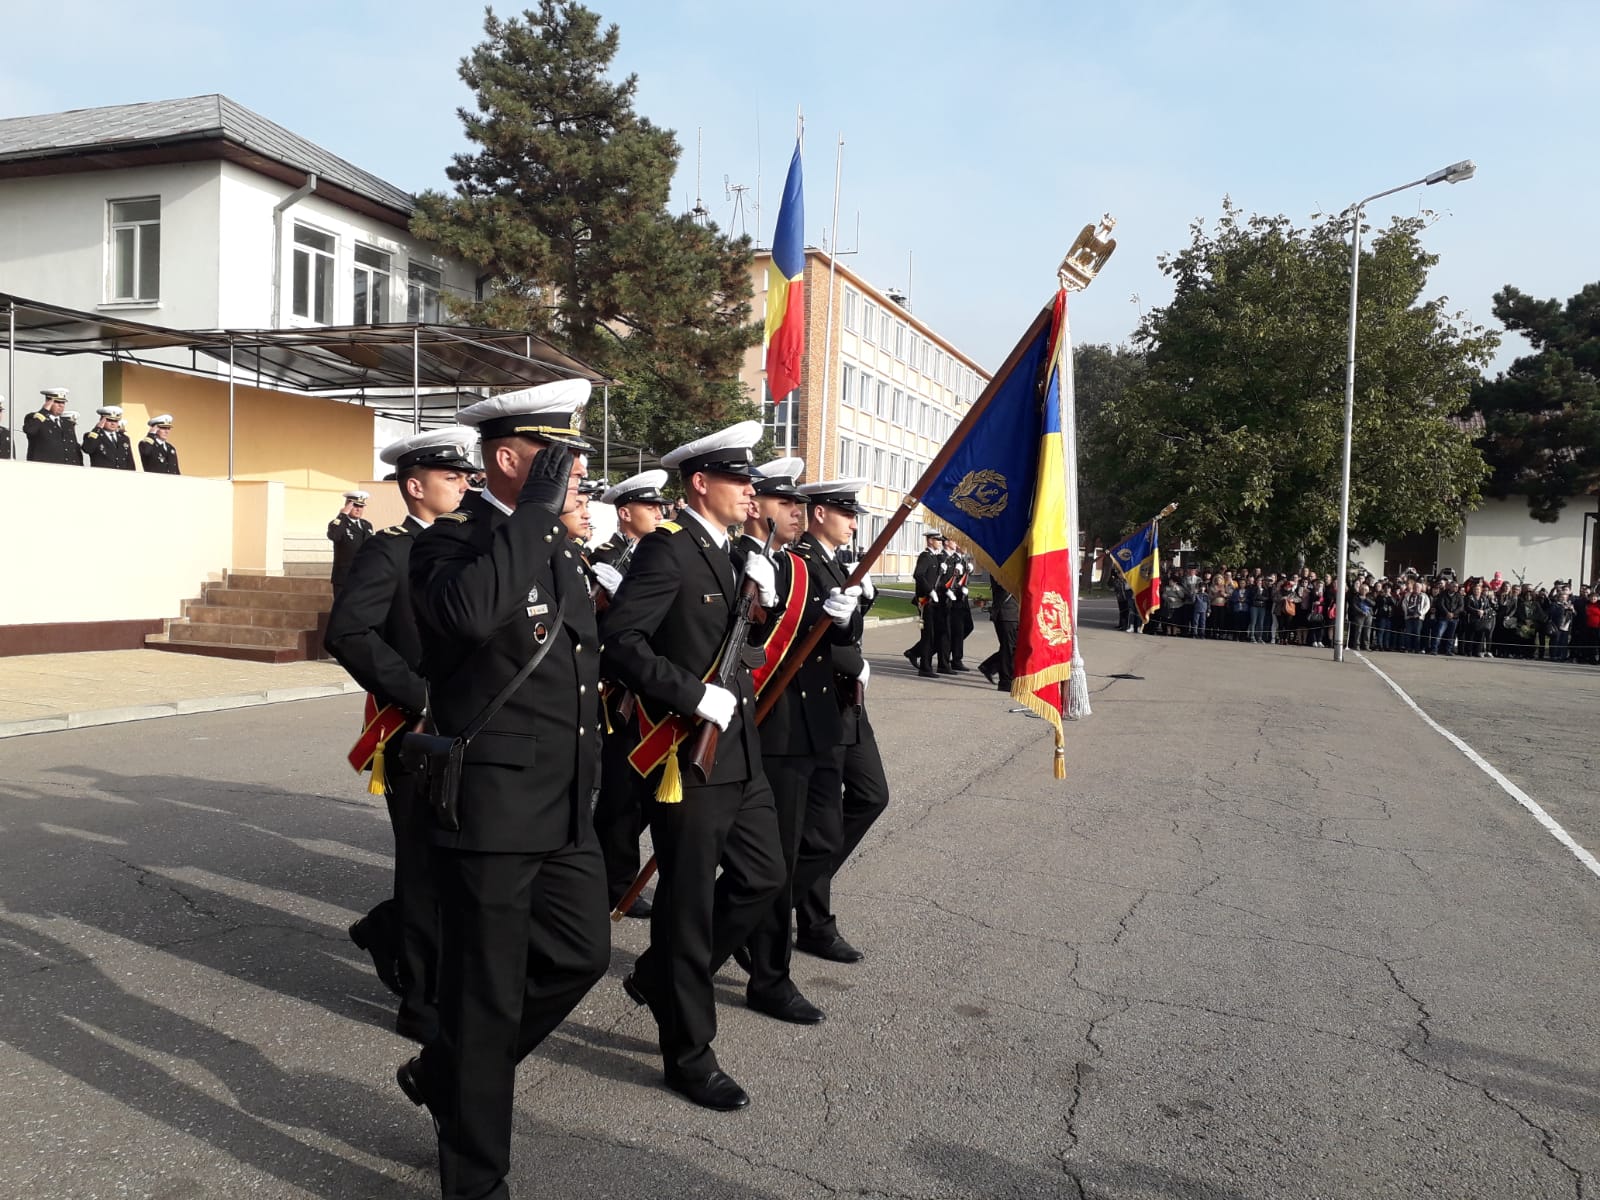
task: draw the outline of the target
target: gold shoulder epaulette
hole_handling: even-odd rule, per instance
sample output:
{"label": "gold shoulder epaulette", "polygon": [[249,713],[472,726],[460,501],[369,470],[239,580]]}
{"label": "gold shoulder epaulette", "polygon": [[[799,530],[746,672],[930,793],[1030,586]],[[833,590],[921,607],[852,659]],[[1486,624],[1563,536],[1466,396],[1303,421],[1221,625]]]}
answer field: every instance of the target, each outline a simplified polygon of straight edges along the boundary
{"label": "gold shoulder epaulette", "polygon": [[658,529],[664,530],[670,533],[677,533],[682,531],[682,526],[674,521],[668,520],[660,522],[657,526]]}
{"label": "gold shoulder epaulette", "polygon": [[147,437],[140,439],[140,444],[155,444],[155,440],[151,437],[147,436]]}
{"label": "gold shoulder epaulette", "polygon": [[394,536],[404,535],[408,529],[403,525],[394,525],[396,526],[386,527],[379,531],[383,534]]}
{"label": "gold shoulder epaulette", "polygon": [[470,514],[458,511],[441,514],[435,519],[439,521],[450,521],[458,523],[465,523],[471,519]]}
{"label": "gold shoulder epaulette", "polygon": [[86,436],[92,439],[98,439],[99,434],[98,431],[90,430]]}

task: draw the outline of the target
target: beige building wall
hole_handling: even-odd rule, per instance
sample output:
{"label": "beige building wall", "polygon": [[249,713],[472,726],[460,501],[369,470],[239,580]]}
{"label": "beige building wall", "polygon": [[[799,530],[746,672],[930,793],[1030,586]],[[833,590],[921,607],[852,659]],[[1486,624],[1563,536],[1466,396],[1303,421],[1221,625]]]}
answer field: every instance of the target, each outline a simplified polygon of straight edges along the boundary
{"label": "beige building wall", "polygon": [[[828,337],[830,259],[824,252],[810,248],[805,255],[806,346],[801,383],[793,399],[793,422],[786,427],[783,408],[764,402],[763,412],[773,441],[782,451],[787,430],[792,428],[794,452],[807,460],[806,480],[861,476],[871,481],[861,496],[873,514],[859,519],[858,545],[865,550],[914,484],[991,376],[944,337],[842,263],[835,264],[832,282],[832,337]],[[924,510],[919,507],[901,530],[875,569],[883,575],[909,575],[922,544]],[[748,351],[741,377],[753,396],[766,398],[763,347]],[[761,253],[752,263],[756,314],[764,318],[770,254]]]}

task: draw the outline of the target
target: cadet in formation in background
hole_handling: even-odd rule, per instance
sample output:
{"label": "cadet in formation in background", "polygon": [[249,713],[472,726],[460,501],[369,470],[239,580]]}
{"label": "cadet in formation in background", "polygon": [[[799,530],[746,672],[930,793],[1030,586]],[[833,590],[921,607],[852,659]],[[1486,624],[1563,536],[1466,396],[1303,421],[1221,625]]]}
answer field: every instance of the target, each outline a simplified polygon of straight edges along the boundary
{"label": "cadet in formation in background", "polygon": [[162,414],[147,420],[148,433],[138,444],[141,464],[145,472],[173,475],[180,475],[177,450],[169,441],[174,418],[169,414]]}
{"label": "cadet in formation in background", "polygon": [[917,668],[919,676],[931,678],[935,674],[934,663],[939,674],[950,674],[949,605],[942,582],[947,570],[948,560],[944,552],[942,534],[929,531],[925,536],[925,547],[915,563],[913,573],[916,601],[921,613],[921,634],[918,642],[903,654]]}

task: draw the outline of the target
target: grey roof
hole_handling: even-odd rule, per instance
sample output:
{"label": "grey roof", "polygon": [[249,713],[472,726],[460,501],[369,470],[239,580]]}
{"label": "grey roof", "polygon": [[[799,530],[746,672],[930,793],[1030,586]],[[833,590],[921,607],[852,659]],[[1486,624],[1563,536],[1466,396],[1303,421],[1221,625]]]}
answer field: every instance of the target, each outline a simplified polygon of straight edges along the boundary
{"label": "grey roof", "polygon": [[300,171],[309,172],[375,202],[409,215],[415,206],[414,196],[222,95],[212,94],[178,99],[74,110],[58,113],[0,119],[0,162],[45,158],[100,149],[132,149],[218,137]]}

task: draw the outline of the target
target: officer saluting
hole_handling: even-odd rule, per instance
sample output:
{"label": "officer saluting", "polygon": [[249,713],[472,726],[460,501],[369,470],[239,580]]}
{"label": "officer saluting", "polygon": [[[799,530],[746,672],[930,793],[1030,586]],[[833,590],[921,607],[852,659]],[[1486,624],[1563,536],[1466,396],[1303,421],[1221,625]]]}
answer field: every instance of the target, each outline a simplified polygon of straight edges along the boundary
{"label": "officer saluting", "polygon": [[409,573],[434,726],[445,736],[459,736],[539,653],[544,657],[463,750],[457,830],[436,823],[433,837],[444,950],[439,975],[439,1038],[396,1072],[408,1099],[427,1104],[437,1123],[444,1200],[468,1200],[507,1195],[515,1067],[559,1024],[605,971],[610,953],[603,866],[590,823],[589,801],[598,762],[599,643],[589,597],[560,515],[574,498],[580,477],[574,454],[588,450],[574,423],[591,389],[581,380],[543,385],[477,402],[457,417],[479,431],[488,486],[416,537]]}
{"label": "officer saluting", "polygon": [[366,491],[355,490],[343,493],[344,505],[327,527],[327,537],[333,544],[333,561],[330,578],[336,597],[344,584],[357,552],[374,531],[372,524],[363,517],[365,506],[370,496]]}
{"label": "officer saluting", "polygon": [[177,450],[169,440],[174,418],[169,414],[162,414],[147,420],[148,434],[138,444],[141,464],[145,473],[180,475]]}
{"label": "officer saluting", "polygon": [[24,420],[23,431],[28,440],[27,461],[82,466],[83,458],[76,431],[76,414],[68,414],[64,410],[68,392],[66,388],[46,388],[42,392],[44,400],[40,410],[29,413]]}
{"label": "officer saluting", "polygon": [[[687,761],[690,739],[667,747],[649,773],[664,788],[646,807],[661,874],[651,921],[651,943],[624,984],[635,1002],[649,1003],[658,1023],[667,1085],[698,1105],[724,1110],[746,1107],[750,1099],[721,1068],[710,1045],[717,1031],[712,976],[737,946],[742,946],[784,882],[784,871],[772,794],[763,773],[751,674],[741,665],[726,688],[706,681],[731,627],[739,582],[729,550],[728,527],[744,522],[752,500],[751,449],[763,435],[759,421],[746,421],[678,448],[663,457],[662,465],[680,472],[687,504],[678,522],[666,522],[639,544],[625,582],[601,621],[606,675],[635,692],[642,717],[710,720],[723,730],[719,754],[706,784],[697,782]],[[767,559],[752,554],[745,569],[766,604],[774,601],[774,573]],[[681,776],[681,795],[666,785]]]}
{"label": "officer saluting", "polygon": [[84,435],[82,449],[91,467],[132,471],[136,469],[131,442],[122,426],[123,410],[116,405],[97,408],[99,420],[94,428]]}
{"label": "officer saluting", "polygon": [[[469,455],[474,433],[459,427],[413,435],[386,447],[379,457],[391,466],[408,514],[401,524],[384,529],[364,544],[329,615],[324,647],[369,694],[367,724],[389,709],[380,727],[393,733],[415,724],[427,706],[426,684],[419,671],[422,654],[411,602],[408,571],[414,537],[460,504],[472,466]],[[426,1044],[437,1034],[436,969],[439,954],[437,900],[428,863],[428,811],[414,778],[402,770],[391,738],[373,771],[381,772],[395,843],[393,895],[349,928],[353,942],[371,955],[380,978],[401,998],[396,1028],[401,1035]],[[352,755],[352,761],[372,757],[369,751]]]}
{"label": "officer saluting", "polygon": [[[865,704],[870,669],[861,648],[860,616],[849,628],[849,638],[834,641],[830,662],[842,729],[827,771],[819,769],[813,780],[794,879],[796,949],[835,962],[854,963],[864,956],[841,935],[831,907],[831,882],[889,802],[889,791],[882,760]],[[799,488],[808,505],[808,528],[794,551],[805,559],[822,589],[844,589],[850,573],[839,553],[850,545],[858,517],[869,511],[859,503],[858,492],[869,482],[862,477],[805,484]],[[862,578],[861,617],[870,607],[876,592],[869,578]]]}

